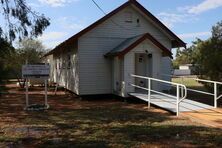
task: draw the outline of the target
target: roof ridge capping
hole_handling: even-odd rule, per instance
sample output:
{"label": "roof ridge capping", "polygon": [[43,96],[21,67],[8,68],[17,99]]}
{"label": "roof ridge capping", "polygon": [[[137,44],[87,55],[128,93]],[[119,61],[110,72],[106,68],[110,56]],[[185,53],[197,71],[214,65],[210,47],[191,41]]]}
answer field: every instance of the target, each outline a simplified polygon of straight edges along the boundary
{"label": "roof ridge capping", "polygon": [[52,50],[43,56],[47,56],[52,54],[56,52],[57,51],[61,51],[62,49],[62,48],[66,47],[71,44],[73,44],[73,42],[79,40],[77,39],[83,35],[96,27],[100,24],[114,15],[126,7],[130,5],[135,5],[140,11],[146,15],[151,18],[151,20],[157,23],[160,27],[161,28],[167,33],[175,39],[173,40],[172,41],[172,48],[181,47],[186,47],[186,43],[185,43],[169,29],[159,20],[153,15],[136,0],[129,0],[123,4],[112,11],[105,16],[95,22],[87,27],[76,34],[72,36],[57,46]]}

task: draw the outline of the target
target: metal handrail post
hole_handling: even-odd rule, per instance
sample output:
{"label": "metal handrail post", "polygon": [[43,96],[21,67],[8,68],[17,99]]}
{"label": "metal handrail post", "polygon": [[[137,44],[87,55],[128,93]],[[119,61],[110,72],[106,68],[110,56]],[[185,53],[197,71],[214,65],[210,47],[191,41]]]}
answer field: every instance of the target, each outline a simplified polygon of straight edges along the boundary
{"label": "metal handrail post", "polygon": [[[151,100],[151,92],[152,92],[164,95],[170,97],[172,97],[176,99],[176,115],[179,116],[179,106],[181,102],[185,99],[186,99],[187,95],[187,89],[185,85],[177,83],[167,81],[159,79],[147,77],[135,75],[133,74],[131,74],[131,77],[146,79],[148,83],[148,88],[146,88],[132,84],[129,84],[134,87],[135,87],[148,91],[148,108],[150,108]],[[177,90],[176,91],[176,96],[171,96],[167,94],[153,90],[152,89],[152,84],[151,86],[152,81],[156,81],[158,82],[170,84],[176,86]],[[180,92],[181,90],[181,94]],[[183,96],[180,96],[181,95]]]}
{"label": "metal handrail post", "polygon": [[184,93],[183,86],[181,86],[181,97],[184,97]]}
{"label": "metal handrail post", "polygon": [[214,82],[214,108],[217,108],[217,84],[218,83]]}
{"label": "metal handrail post", "polygon": [[176,107],[176,113],[178,117],[179,115],[179,105],[180,99],[179,101],[180,97],[180,88],[178,84],[177,86],[177,90],[176,94],[177,94]]}
{"label": "metal handrail post", "polygon": [[151,98],[151,79],[149,77],[148,82],[148,108],[150,108]]}

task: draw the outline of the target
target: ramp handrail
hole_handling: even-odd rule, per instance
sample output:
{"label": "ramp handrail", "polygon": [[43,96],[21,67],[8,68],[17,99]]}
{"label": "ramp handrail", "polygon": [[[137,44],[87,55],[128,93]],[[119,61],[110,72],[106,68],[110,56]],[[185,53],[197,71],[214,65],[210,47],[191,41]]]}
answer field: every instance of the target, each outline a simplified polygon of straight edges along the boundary
{"label": "ramp handrail", "polygon": [[[187,88],[188,92],[189,91],[195,92],[208,95],[214,96],[214,108],[217,108],[217,102],[221,97],[222,99],[222,94],[218,94],[217,88],[219,88],[216,86],[221,85],[222,85],[222,82],[209,80],[202,79],[196,78],[192,78],[188,77],[191,79],[193,79],[200,82],[210,83],[214,85],[214,93],[212,93],[204,91],[193,89]],[[187,78],[184,76],[177,76],[165,74],[161,74],[164,76],[174,77],[181,78]]]}
{"label": "ramp handrail", "polygon": [[196,81],[208,83],[210,83],[214,84],[214,94],[213,92],[214,100],[214,108],[217,108],[217,102],[221,97],[222,99],[222,94],[220,95],[218,95],[217,88],[218,85],[222,85],[222,82],[216,81],[207,80],[201,79],[196,79]]}
{"label": "ramp handrail", "polygon": [[[131,77],[135,78],[139,78],[148,80],[148,88],[142,87],[134,84],[130,84],[131,86],[145,90],[149,91],[148,92],[148,108],[150,108],[151,98],[151,92],[157,93],[165,96],[171,97],[176,99],[176,113],[178,117],[179,113],[179,106],[182,101],[187,97],[187,89],[185,85],[177,83],[172,82],[159,79],[155,78],[148,77],[136,75],[135,74],[131,74]],[[151,82],[154,81],[159,82],[172,85],[176,86],[177,90],[176,88],[176,96],[171,95],[155,90],[152,89],[152,87]],[[180,92],[180,88],[181,90],[181,95]]]}

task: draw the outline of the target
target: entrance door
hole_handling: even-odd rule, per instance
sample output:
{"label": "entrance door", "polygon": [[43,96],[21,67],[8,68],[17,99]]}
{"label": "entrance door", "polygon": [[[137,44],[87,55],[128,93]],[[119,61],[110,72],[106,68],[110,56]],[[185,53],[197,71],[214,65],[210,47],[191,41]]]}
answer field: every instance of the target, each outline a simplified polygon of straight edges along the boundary
{"label": "entrance door", "polygon": [[[140,53],[136,53],[135,56],[135,74],[141,76],[148,76],[149,73],[148,72],[149,68],[148,67],[149,63],[148,65],[148,58],[147,54]],[[147,87],[147,80],[145,79],[136,78],[136,85],[138,85],[142,87]]]}

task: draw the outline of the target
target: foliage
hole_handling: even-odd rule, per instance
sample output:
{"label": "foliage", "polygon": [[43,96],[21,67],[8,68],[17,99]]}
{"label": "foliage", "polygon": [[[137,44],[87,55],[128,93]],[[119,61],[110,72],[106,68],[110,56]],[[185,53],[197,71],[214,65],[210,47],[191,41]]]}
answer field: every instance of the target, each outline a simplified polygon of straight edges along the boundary
{"label": "foliage", "polygon": [[18,43],[18,47],[17,52],[23,57],[23,61],[28,60],[28,63],[31,64],[40,63],[41,61],[41,59],[40,59],[45,53],[45,48],[39,40],[27,39],[25,39]]}
{"label": "foliage", "polygon": [[31,39],[26,39],[18,43],[18,48],[16,49],[12,48],[9,43],[8,44],[5,40],[5,43],[9,49],[5,48],[0,48],[1,49],[2,57],[0,61],[2,67],[3,65],[3,68],[4,66],[3,71],[0,71],[0,75],[5,76],[4,78],[21,78],[21,71],[22,65],[24,65],[27,60],[29,64],[41,63],[41,58],[45,52],[45,48],[40,41]]}
{"label": "foliage", "polygon": [[199,68],[201,77],[204,78],[218,81],[222,81],[222,38],[222,21],[213,26],[212,31],[212,37],[205,41],[199,42],[197,46],[196,45],[195,56],[195,61],[199,66],[198,65]]}
{"label": "foliage", "polygon": [[[208,79],[218,81],[222,81],[222,30],[222,21],[216,24],[216,25],[212,27],[212,37],[204,41],[202,41],[199,39],[196,40],[191,47],[182,51],[178,49],[176,59],[173,63],[174,63],[174,67],[176,67],[181,64],[194,64],[196,67],[196,71],[198,71],[199,77],[204,79]],[[208,85],[207,85],[205,84],[208,88],[213,87]]]}
{"label": "foliage", "polygon": [[0,52],[0,80],[4,78],[8,73],[11,69],[11,66],[7,63],[10,63],[11,57],[15,52],[14,46],[13,48],[5,39],[1,38],[0,39],[0,47],[1,45]]}
{"label": "foliage", "polygon": [[194,64],[195,66],[196,62],[196,58],[198,57],[198,53],[196,49],[197,45],[203,41],[197,38],[196,41],[193,41],[193,45],[188,48],[184,49],[183,50],[178,48],[176,52],[176,58],[173,62],[173,67],[174,69],[178,69],[179,67],[179,65],[188,64]]}
{"label": "foliage", "polygon": [[13,58],[15,59],[11,61],[14,66],[14,74],[19,75],[17,76],[21,77],[21,69],[22,65],[26,64],[26,60],[28,64],[32,64],[41,63],[41,58],[44,54],[45,52],[45,48],[40,41],[31,39],[25,39],[18,43],[18,49],[17,47],[16,52]]}
{"label": "foliage", "polygon": [[173,67],[174,69],[178,69],[181,64],[189,64],[193,63],[192,55],[194,48],[192,45],[191,47],[186,49],[182,50],[178,48],[176,52],[176,58],[173,62]]}
{"label": "foliage", "polygon": [[2,37],[11,42],[17,38],[21,40],[22,38],[27,37],[37,37],[37,36],[42,34],[46,27],[50,25],[49,18],[47,18],[42,14],[40,14],[34,11],[28,6],[27,5],[25,0],[1,0],[0,3],[0,12],[5,19],[5,23],[4,25],[8,28],[5,30],[1,29],[5,26],[0,26],[0,37]]}

